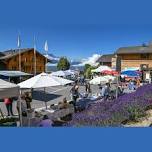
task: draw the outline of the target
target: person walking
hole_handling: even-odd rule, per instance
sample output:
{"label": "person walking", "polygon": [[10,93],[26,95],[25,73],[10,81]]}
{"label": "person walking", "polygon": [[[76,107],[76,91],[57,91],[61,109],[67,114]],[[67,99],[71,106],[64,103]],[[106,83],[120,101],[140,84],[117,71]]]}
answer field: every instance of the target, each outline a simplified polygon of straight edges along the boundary
{"label": "person walking", "polygon": [[77,82],[72,88],[70,92],[71,92],[72,96],[72,100],[74,107],[76,113],[76,104],[77,100],[79,97],[79,90],[78,92],[79,86],[78,87]]}
{"label": "person walking", "polygon": [[4,101],[7,111],[9,117],[11,114],[13,117],[14,113],[13,115],[13,108],[12,110],[13,106],[12,108],[13,99],[11,98],[5,98]]}
{"label": "person walking", "polygon": [[31,109],[31,105],[32,99],[28,92],[26,92],[25,95],[25,99],[27,107],[27,109]]}
{"label": "person walking", "polygon": [[91,87],[89,82],[86,82],[85,86],[85,90],[88,95],[91,93]]}
{"label": "person walking", "polygon": [[108,83],[107,82],[105,86],[104,99],[107,100],[109,98],[110,94],[110,84]]}
{"label": "person walking", "polygon": [[141,83],[140,85],[140,79],[137,79],[137,87],[140,87]]}
{"label": "person walking", "polygon": [[18,99],[17,102],[17,107],[16,107],[19,115],[20,117],[20,103],[21,105],[21,110],[22,116],[25,116],[26,118],[27,114],[27,105],[25,99],[25,95],[21,95],[21,100]]}

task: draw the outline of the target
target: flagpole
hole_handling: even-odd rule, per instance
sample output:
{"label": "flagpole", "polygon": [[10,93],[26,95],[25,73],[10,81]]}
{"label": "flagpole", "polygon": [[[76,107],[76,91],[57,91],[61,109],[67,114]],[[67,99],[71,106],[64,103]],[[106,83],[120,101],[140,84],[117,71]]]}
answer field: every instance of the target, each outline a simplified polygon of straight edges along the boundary
{"label": "flagpole", "polygon": [[35,76],[37,72],[36,67],[37,66],[36,63],[36,44],[35,40],[36,42],[35,37],[34,35],[34,76]]}
{"label": "flagpole", "polygon": [[20,45],[20,35],[18,35],[18,44],[19,56],[19,71],[21,71],[21,58]]}
{"label": "flagpole", "polygon": [[46,60],[45,69],[46,74],[47,72],[47,52],[46,54]]}

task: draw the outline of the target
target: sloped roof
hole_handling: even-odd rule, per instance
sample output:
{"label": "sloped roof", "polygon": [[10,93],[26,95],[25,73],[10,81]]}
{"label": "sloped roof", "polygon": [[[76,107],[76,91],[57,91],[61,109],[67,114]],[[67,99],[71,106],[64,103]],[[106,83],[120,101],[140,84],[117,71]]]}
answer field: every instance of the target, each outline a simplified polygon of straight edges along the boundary
{"label": "sloped roof", "polygon": [[152,46],[151,45],[149,46],[138,46],[124,47],[119,48],[116,52],[116,54],[139,54],[152,53]]}
{"label": "sloped roof", "polygon": [[31,74],[19,71],[0,71],[0,75],[11,77],[15,77],[24,76],[29,76],[33,74]]}
{"label": "sloped roof", "polygon": [[111,62],[113,57],[114,57],[114,54],[107,54],[103,55],[99,58],[97,62]]}
{"label": "sloped roof", "polygon": [[4,56],[4,55],[1,51],[0,53],[0,57]]}
{"label": "sloped roof", "polygon": [[[1,52],[0,53],[4,54],[4,56],[0,56],[0,60],[3,60],[8,59],[19,54],[19,49],[13,49],[9,50]],[[34,48],[23,48],[25,49],[20,49],[20,53],[23,53],[29,51],[34,50]],[[39,52],[36,50],[37,53],[45,58],[45,56],[44,56]]]}

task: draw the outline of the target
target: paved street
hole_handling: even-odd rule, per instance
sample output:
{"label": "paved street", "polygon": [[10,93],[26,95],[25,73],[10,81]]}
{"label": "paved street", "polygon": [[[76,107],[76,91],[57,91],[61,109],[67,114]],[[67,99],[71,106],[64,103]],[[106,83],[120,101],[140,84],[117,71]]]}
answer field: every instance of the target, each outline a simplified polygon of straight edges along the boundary
{"label": "paved street", "polygon": [[[60,87],[46,88],[46,93],[43,92],[45,91],[41,89],[37,90],[34,90],[33,94],[32,107],[33,108],[38,108],[45,107],[45,103],[44,101],[48,102],[47,103],[47,105],[55,104],[59,102],[62,102],[63,98],[66,97],[68,101],[69,100],[71,99],[70,92],[72,86],[69,86],[65,87]],[[96,94],[99,93],[99,87],[95,85],[91,85],[92,94]],[[5,107],[4,103],[0,102],[0,106],[4,114],[7,115],[6,107]],[[84,86],[80,86],[79,88],[79,92],[81,93],[85,93],[85,88]],[[16,102],[13,103],[13,108],[14,114],[17,114],[16,106]],[[131,93],[131,91],[125,89],[124,92],[127,93]]]}
{"label": "paved street", "polygon": [[[42,89],[36,90],[33,92],[33,95],[32,108],[40,108],[45,106],[44,100],[45,101],[47,101],[47,105],[49,105],[57,103],[62,101],[64,97],[66,97],[68,101],[69,100],[71,99],[70,94],[70,92],[71,86],[66,86],[68,87],[59,87],[47,88],[46,90],[46,94],[44,94],[44,91]],[[94,94],[99,93],[99,91],[98,86],[91,86],[92,92]],[[5,105],[1,101],[0,106],[2,110],[5,115],[7,114]],[[81,93],[85,92],[85,88],[84,86],[80,86],[79,91]],[[14,102],[13,105],[13,110],[15,114],[17,114],[16,107],[16,102]]]}

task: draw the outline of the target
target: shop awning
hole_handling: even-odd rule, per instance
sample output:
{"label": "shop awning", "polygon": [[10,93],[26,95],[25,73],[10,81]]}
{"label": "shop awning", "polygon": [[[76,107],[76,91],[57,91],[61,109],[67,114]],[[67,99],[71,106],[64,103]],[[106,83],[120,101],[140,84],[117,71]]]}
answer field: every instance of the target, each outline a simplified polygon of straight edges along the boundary
{"label": "shop awning", "polygon": [[29,76],[33,74],[31,74],[19,71],[0,71],[0,75],[2,76],[11,77],[16,77],[25,76]]}

